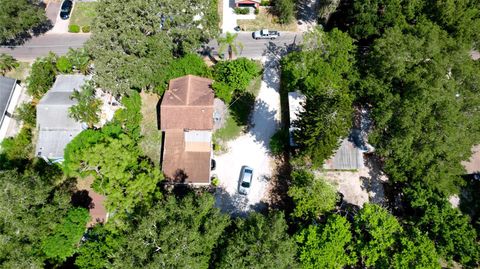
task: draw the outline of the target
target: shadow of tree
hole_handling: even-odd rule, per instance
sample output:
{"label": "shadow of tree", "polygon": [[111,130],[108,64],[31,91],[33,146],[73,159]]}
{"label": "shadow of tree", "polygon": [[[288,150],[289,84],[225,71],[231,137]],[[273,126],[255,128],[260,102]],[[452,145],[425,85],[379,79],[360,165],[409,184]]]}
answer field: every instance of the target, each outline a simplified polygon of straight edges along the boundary
{"label": "shadow of tree", "polygon": [[234,217],[247,217],[249,212],[252,211],[263,213],[267,212],[269,207],[267,203],[261,202],[249,205],[248,202],[248,197],[237,192],[232,195],[223,188],[219,187],[215,191],[215,203],[216,207],[220,209],[222,213],[228,214]]}
{"label": "shadow of tree", "polygon": [[247,92],[237,93],[233,100],[230,104],[230,113],[236,123],[240,126],[244,126],[248,125],[251,112],[254,106],[255,102],[255,97],[253,93]]}
{"label": "shadow of tree", "polygon": [[365,165],[368,169],[369,177],[360,177],[362,184],[361,188],[369,193],[369,199],[371,203],[373,203],[385,206],[388,204],[388,201],[386,200],[384,188],[384,182],[380,179],[384,174],[381,168],[381,161],[379,157],[373,154],[365,155]]}
{"label": "shadow of tree", "polygon": [[269,147],[269,143],[271,136],[275,133],[276,127],[272,131],[272,126],[271,122],[277,123],[275,117],[277,111],[272,108],[264,101],[259,99],[255,102],[254,113],[252,113],[252,120],[250,125],[249,132],[254,136],[254,140],[263,144],[267,148]]}
{"label": "shadow of tree", "polygon": [[33,37],[35,36],[35,37],[43,34],[53,28],[53,23],[49,20],[45,20],[45,21],[35,27],[29,31],[24,32],[20,33],[14,38],[8,40],[0,44],[9,47],[13,49],[14,46],[18,46],[24,44]]}
{"label": "shadow of tree", "polygon": [[82,207],[88,209],[90,209],[94,207],[94,206],[92,203],[92,199],[89,195],[89,191],[85,190],[80,190],[75,192],[74,192],[71,198],[71,204],[76,207]]}
{"label": "shadow of tree", "polygon": [[317,20],[317,7],[316,0],[298,0],[296,5],[297,15],[298,20],[299,20],[305,23],[309,23],[316,22]]}

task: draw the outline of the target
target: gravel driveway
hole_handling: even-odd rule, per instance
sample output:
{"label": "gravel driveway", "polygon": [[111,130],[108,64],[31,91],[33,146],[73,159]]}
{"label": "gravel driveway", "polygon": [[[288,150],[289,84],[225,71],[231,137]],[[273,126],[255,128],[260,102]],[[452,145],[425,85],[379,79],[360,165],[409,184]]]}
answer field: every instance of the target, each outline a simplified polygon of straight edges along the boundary
{"label": "gravel driveway", "polygon": [[[219,179],[220,185],[216,193],[216,199],[217,205],[222,211],[237,215],[241,215],[247,211],[263,209],[266,205],[263,200],[266,195],[267,185],[273,169],[273,160],[269,153],[269,142],[271,137],[279,128],[280,120],[279,69],[277,59],[263,57],[262,61],[265,67],[260,90],[255,102],[254,108],[251,117],[251,124],[248,132],[233,140],[227,143],[228,152],[215,157],[217,167],[215,172]],[[246,196],[238,194],[238,185],[241,168],[243,165],[250,166],[254,171],[253,179],[249,194]]]}

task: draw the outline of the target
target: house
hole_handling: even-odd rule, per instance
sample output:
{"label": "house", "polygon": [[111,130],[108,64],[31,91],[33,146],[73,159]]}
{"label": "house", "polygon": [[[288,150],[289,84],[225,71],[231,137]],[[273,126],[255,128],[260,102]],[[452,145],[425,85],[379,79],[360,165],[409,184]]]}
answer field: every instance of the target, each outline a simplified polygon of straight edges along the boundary
{"label": "house", "polygon": [[360,169],[364,167],[364,155],[363,157],[364,152],[356,145],[354,141],[353,141],[347,137],[342,140],[340,146],[336,151],[331,157],[331,158],[325,161],[323,168],[329,170],[356,170]]}
{"label": "house", "polygon": [[178,183],[188,183],[204,185],[210,184],[210,173],[212,153],[212,132],[214,125],[213,119],[214,103],[214,93],[212,89],[212,80],[191,75],[170,80],[168,89],[165,93],[161,102],[160,111],[160,127],[164,134],[162,162],[162,169],[166,177],[171,180]]}
{"label": "house", "polygon": [[261,1],[262,0],[235,0],[235,7],[252,7],[259,8]]}
{"label": "house", "polygon": [[14,110],[20,96],[21,90],[21,86],[17,84],[16,79],[0,76],[0,142],[6,137],[11,121]]}
{"label": "house", "polygon": [[64,149],[69,142],[85,128],[85,125],[75,120],[69,116],[69,108],[77,103],[76,100],[70,99],[74,89],[80,90],[82,85],[91,78],[83,75],[61,75],[57,77],[55,82],[51,89],[46,93],[37,105],[37,118],[38,140],[36,148],[36,155],[50,162],[54,163],[63,161]]}

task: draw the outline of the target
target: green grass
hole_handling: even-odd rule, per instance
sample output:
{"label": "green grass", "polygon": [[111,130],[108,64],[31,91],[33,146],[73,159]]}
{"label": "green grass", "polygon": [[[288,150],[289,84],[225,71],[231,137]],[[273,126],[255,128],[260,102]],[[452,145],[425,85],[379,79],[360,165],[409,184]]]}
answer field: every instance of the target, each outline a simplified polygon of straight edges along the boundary
{"label": "green grass", "polygon": [[141,110],[143,118],[141,124],[141,133],[142,137],[140,142],[140,146],[146,156],[150,158],[157,167],[160,163],[160,155],[162,144],[162,132],[158,128],[158,123],[157,106],[159,99],[158,95],[154,94],[148,94],[141,92],[142,106]]}
{"label": "green grass", "polygon": [[246,128],[248,124],[250,114],[253,109],[256,95],[257,96],[261,86],[261,80],[262,76],[260,74],[252,81],[246,91],[240,95],[233,98],[233,100],[229,108],[229,114],[226,120],[225,126],[214,133],[214,140],[217,144],[221,144],[234,139],[239,136]]}
{"label": "green grass", "polygon": [[18,62],[19,64],[19,66],[13,70],[6,73],[5,76],[9,77],[14,78],[20,81],[25,81],[28,75],[30,67],[30,63],[26,62]]}
{"label": "green grass", "polygon": [[77,2],[74,7],[70,21],[71,26],[72,25],[80,25],[78,26],[92,25],[92,23],[93,19],[97,16],[96,7],[97,3],[95,2]]}

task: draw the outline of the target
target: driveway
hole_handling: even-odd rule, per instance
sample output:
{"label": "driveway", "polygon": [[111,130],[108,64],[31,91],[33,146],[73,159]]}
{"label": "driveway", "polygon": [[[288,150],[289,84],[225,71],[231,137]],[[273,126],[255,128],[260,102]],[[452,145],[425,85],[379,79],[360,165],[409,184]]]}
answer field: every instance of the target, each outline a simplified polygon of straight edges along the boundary
{"label": "driveway", "polygon": [[[46,11],[50,19],[54,25],[54,27],[49,31],[45,34],[51,34],[51,33],[55,34],[59,34],[68,33],[68,27],[70,22],[70,18],[66,20],[61,19],[60,16],[60,7],[61,3],[50,3],[47,7]],[[50,14],[55,14],[55,11],[51,9],[56,9],[56,16],[54,21],[50,18],[52,15]],[[73,2],[73,6],[71,12],[72,14],[75,7],[75,2]]]}
{"label": "driveway", "polygon": [[223,2],[223,14],[222,33],[231,32],[235,32],[234,28],[237,26],[237,15],[234,13],[233,8],[235,5],[234,0],[222,0]]}
{"label": "driveway", "polygon": [[[272,135],[278,130],[280,122],[279,69],[278,60],[275,56],[268,56],[261,58],[264,65],[264,72],[260,90],[255,102],[254,108],[252,112],[250,127],[247,133],[242,135],[236,139],[227,143],[228,152],[215,157],[217,168],[215,172],[219,179],[220,185],[216,192],[216,204],[222,211],[235,215],[242,215],[251,210],[259,210],[266,207],[267,186],[272,175],[273,165],[273,159],[269,153],[269,142]],[[253,179],[249,194],[245,196],[238,194],[238,184],[241,167],[245,165],[251,167],[254,171]]]}

